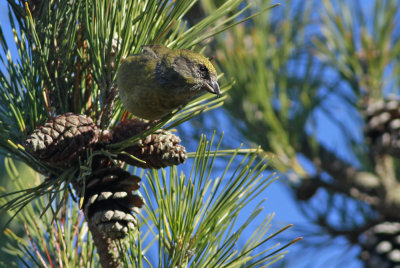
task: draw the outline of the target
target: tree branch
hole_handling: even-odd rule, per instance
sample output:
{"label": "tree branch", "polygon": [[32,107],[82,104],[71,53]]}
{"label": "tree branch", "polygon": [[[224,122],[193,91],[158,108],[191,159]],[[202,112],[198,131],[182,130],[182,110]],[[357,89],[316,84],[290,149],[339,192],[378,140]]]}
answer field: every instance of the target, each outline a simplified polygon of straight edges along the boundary
{"label": "tree branch", "polygon": [[98,253],[100,258],[100,262],[102,266],[102,268],[117,268],[122,267],[119,262],[118,260],[119,258],[119,254],[114,242],[109,238],[104,238],[103,236],[91,222],[91,221],[87,219],[85,214],[85,217],[88,224],[89,229],[92,235],[94,243],[97,249],[97,253]]}
{"label": "tree branch", "polygon": [[380,161],[376,161],[375,168],[378,176],[368,172],[358,170],[350,164],[341,159],[334,153],[321,144],[318,145],[318,151],[313,151],[307,142],[303,142],[300,152],[312,161],[318,170],[327,172],[337,183],[330,183],[320,180],[316,180],[318,185],[334,192],[339,192],[366,203],[377,209],[379,213],[393,219],[399,219],[400,203],[400,185],[397,181],[394,172],[392,160],[391,156],[380,156]]}

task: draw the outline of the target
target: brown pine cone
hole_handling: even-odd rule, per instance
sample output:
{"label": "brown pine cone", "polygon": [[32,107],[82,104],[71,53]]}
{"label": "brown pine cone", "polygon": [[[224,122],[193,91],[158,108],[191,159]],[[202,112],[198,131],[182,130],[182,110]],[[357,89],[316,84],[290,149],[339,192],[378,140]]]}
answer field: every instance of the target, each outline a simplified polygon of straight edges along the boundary
{"label": "brown pine cone", "polygon": [[360,257],[363,260],[367,267],[400,267],[400,222],[394,222],[388,221],[386,222],[380,223],[371,228],[362,234],[360,238],[360,242],[362,250]]}
{"label": "brown pine cone", "polygon": [[366,112],[366,119],[365,134],[367,143],[369,143],[374,151],[381,154],[389,154],[396,157],[400,157],[400,99],[396,98],[393,96],[368,105]]}
{"label": "brown pine cone", "polygon": [[129,164],[144,168],[152,168],[157,169],[165,167],[184,163],[187,157],[185,147],[179,144],[180,138],[168,131],[162,130],[161,129],[148,136],[143,140],[139,140],[136,145],[126,148],[125,151],[141,160],[145,161],[146,163],[139,162],[125,155],[120,155],[120,160],[122,160]]}
{"label": "brown pine cone", "polygon": [[59,115],[54,118],[49,120],[42,126],[36,129],[27,139],[25,143],[26,150],[36,157],[45,162],[58,165],[68,166],[76,162],[78,158],[86,156],[86,149],[92,148],[97,144],[99,137],[99,132],[97,126],[93,123],[92,119],[84,115],[79,115],[71,113],[66,113],[68,114]]}
{"label": "brown pine cone", "polygon": [[[157,169],[165,167],[184,163],[187,157],[185,147],[179,144],[181,140],[177,135],[165,130],[159,129],[144,139],[139,141],[134,145],[127,148],[124,151],[147,163],[140,162],[126,155],[122,154],[118,155],[118,159],[124,161],[128,164],[144,168],[152,168]],[[114,129],[113,136],[113,142],[116,143],[127,139],[144,131],[150,127],[148,123],[137,119],[135,120],[127,120],[123,122]]]}
{"label": "brown pine cone", "polygon": [[[144,202],[139,195],[132,192],[139,189],[139,183],[141,179],[118,167],[109,167],[94,171],[91,175],[86,178],[86,185],[84,193],[84,198],[83,207],[85,215],[90,223],[97,228],[100,233],[105,237],[113,239],[119,239],[124,238],[131,229],[134,229],[137,224],[137,217],[131,213],[136,212],[143,206]],[[78,187],[78,191],[82,191],[83,186],[82,181]]]}

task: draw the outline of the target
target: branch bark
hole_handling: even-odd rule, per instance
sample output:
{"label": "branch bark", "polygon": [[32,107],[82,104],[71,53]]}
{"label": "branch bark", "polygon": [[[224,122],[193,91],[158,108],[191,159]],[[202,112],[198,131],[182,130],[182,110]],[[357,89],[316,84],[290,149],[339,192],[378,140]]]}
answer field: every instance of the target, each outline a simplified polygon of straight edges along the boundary
{"label": "branch bark", "polygon": [[[119,261],[119,253],[115,244],[112,239],[104,237],[102,233],[101,234],[89,219],[84,210],[83,211],[85,215],[85,219],[88,224],[89,231],[90,231],[99,256],[100,257],[100,261],[102,268],[122,268],[121,264]],[[73,179],[71,183],[76,192],[80,193],[82,189],[76,181]]]}
{"label": "branch bark", "polygon": [[377,176],[371,173],[359,170],[339,157],[320,143],[317,150],[313,151],[307,142],[303,142],[300,152],[312,161],[318,170],[327,172],[335,181],[334,183],[325,182],[321,180],[317,180],[320,186],[332,191],[343,193],[353,198],[367,203],[377,210],[382,215],[389,219],[400,220],[400,185],[394,173],[393,160],[391,156],[383,155],[376,159],[375,164],[375,169]]}
{"label": "branch bark", "polygon": [[119,254],[114,242],[109,238],[104,238],[103,236],[91,222],[87,219],[85,215],[86,220],[87,220],[89,229],[92,235],[94,243],[97,249],[97,252],[99,255],[102,268],[118,268],[122,267],[119,261]]}

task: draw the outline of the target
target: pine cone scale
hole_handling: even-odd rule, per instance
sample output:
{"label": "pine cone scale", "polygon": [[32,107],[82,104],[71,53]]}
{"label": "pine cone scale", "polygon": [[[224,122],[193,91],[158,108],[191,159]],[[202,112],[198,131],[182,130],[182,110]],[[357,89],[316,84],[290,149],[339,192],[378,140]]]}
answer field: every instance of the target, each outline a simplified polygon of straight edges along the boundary
{"label": "pine cone scale", "polygon": [[400,157],[400,100],[390,97],[385,100],[380,100],[374,103],[369,104],[366,110],[366,122],[365,131],[366,141],[370,144],[373,151],[379,154],[388,154],[396,157]]}
{"label": "pine cone scale", "polygon": [[41,160],[48,163],[66,166],[72,165],[74,163],[81,157],[85,157],[85,150],[91,147],[94,147],[98,141],[98,132],[97,127],[92,120],[84,115],[78,115],[71,113],[66,113],[68,114],[58,115],[53,119],[49,120],[42,126],[36,129],[27,139],[25,145],[26,149],[33,155],[37,157]]}
{"label": "pine cone scale", "polygon": [[86,185],[83,206],[87,219],[106,237],[113,239],[120,239],[126,236],[127,233],[137,225],[137,218],[131,213],[137,213],[144,203],[143,199],[137,194],[132,192],[132,189],[139,190],[139,183],[141,179],[118,167],[108,167],[97,170],[86,178]]}
{"label": "pine cone scale", "polygon": [[[184,163],[187,157],[185,147],[178,144],[182,141],[179,137],[168,131],[160,129],[136,142],[136,144],[127,148],[124,151],[141,160],[145,161],[147,163],[143,163],[123,154],[118,154],[118,159],[124,161],[128,164],[144,168],[152,168],[157,169],[165,167]],[[126,120],[115,128],[113,134],[113,142],[115,143],[120,142],[130,137],[138,134],[145,129],[144,123],[137,120]]]}

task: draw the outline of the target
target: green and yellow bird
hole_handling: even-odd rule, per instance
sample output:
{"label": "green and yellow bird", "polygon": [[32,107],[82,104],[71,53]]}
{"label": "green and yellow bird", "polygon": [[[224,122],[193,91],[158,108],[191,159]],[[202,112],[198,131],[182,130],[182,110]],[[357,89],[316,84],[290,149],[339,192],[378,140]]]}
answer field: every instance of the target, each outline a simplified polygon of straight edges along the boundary
{"label": "green and yellow bird", "polygon": [[130,56],[126,58],[119,68],[117,74],[117,83],[121,99],[125,108],[134,115],[141,118],[151,120],[159,119],[173,111],[174,109],[182,107],[195,97],[207,91],[220,96],[220,89],[217,80],[217,74],[215,69],[209,60],[201,54],[188,50],[174,50],[162,45],[150,45],[143,47],[143,53]]}

